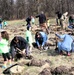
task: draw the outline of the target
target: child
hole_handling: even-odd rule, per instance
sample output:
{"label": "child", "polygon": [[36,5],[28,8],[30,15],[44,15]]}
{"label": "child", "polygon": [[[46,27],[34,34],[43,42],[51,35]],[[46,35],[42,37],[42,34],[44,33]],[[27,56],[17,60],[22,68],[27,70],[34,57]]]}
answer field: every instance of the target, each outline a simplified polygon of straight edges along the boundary
{"label": "child", "polygon": [[32,41],[33,43],[32,39],[32,35],[30,29],[31,31],[31,27],[28,26],[27,28],[26,35],[26,39],[30,46],[30,54],[32,50]]}
{"label": "child", "polygon": [[4,27],[7,26],[7,23],[4,19],[3,25]]}
{"label": "child", "polygon": [[35,24],[35,20],[33,16],[31,16],[31,21],[33,26]]}
{"label": "child", "polygon": [[9,53],[9,49],[8,44],[9,36],[7,32],[6,31],[2,31],[1,33],[0,46],[0,54],[1,52],[4,60],[4,66],[3,64],[2,68],[6,68],[7,67],[7,63],[9,63],[9,65],[11,65],[11,61]]}

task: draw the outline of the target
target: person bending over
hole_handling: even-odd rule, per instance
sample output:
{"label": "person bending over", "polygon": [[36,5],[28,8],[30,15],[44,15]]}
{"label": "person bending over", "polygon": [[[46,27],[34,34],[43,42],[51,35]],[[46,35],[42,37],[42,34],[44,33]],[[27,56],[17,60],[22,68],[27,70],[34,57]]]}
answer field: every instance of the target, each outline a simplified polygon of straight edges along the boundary
{"label": "person bending over", "polygon": [[[22,54],[25,54],[26,52],[26,56],[29,56],[29,44],[28,43],[23,37],[19,36],[15,36],[12,40],[10,44],[10,51],[12,58],[13,61],[16,54],[16,51],[19,50],[21,50]],[[25,49],[26,49],[26,50],[25,51]]]}
{"label": "person bending over", "polygon": [[59,41],[57,44],[57,48],[58,46],[59,53],[63,53],[61,52],[63,51],[67,52],[67,55],[70,56],[70,52],[72,49],[72,45],[73,41],[72,37],[68,34],[64,34],[60,35],[59,34],[55,34],[58,38],[62,40],[63,41]]}
{"label": "person bending over", "polygon": [[44,46],[47,41],[47,34],[45,32],[41,31],[40,32],[36,32],[35,36],[35,40],[37,45],[39,49],[43,49]]}

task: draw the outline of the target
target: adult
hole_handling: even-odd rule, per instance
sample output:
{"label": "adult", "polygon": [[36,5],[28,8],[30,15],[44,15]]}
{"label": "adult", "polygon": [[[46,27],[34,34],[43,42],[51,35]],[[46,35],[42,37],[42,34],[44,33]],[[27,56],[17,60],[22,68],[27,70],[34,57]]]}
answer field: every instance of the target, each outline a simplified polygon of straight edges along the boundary
{"label": "adult", "polygon": [[31,16],[27,17],[26,20],[27,24],[25,25],[30,26],[31,26],[31,22],[30,24],[31,20]]}
{"label": "adult", "polygon": [[58,42],[57,45],[59,52],[59,53],[63,53],[61,52],[63,51],[67,52],[67,55],[70,56],[70,52],[72,49],[73,38],[68,34],[64,33],[66,34],[60,34],[62,35],[58,34],[54,34],[60,39],[62,40]]}
{"label": "adult", "polygon": [[42,29],[46,29],[47,35],[49,33],[47,24],[46,23],[46,17],[44,13],[45,12],[41,12],[40,14],[35,17],[38,18],[39,18],[39,22],[40,26]]}
{"label": "adult", "polygon": [[[20,50],[24,55],[26,52],[26,56],[29,56],[29,44],[28,43],[23,37],[19,36],[15,36],[12,40],[10,44],[10,50],[12,58],[12,60],[14,60],[16,53],[16,52]],[[26,49],[26,50],[25,51],[25,49]]]}
{"label": "adult", "polygon": [[68,12],[66,12],[62,14],[61,19],[61,25],[62,29],[67,29],[68,27]]}
{"label": "adult", "polygon": [[47,41],[47,34],[45,32],[41,31],[40,32],[36,32],[35,36],[35,40],[38,48],[41,49],[43,49]]}
{"label": "adult", "polygon": [[56,19],[57,25],[61,25],[61,19],[60,21],[62,14],[62,12],[61,14],[58,10],[56,13],[57,17]]}

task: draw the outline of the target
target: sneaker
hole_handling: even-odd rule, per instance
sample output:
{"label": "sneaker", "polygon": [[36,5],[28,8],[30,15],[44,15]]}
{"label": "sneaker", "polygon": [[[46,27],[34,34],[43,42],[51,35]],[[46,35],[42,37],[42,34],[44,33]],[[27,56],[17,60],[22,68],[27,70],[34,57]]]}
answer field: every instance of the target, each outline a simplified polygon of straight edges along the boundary
{"label": "sneaker", "polygon": [[71,56],[70,52],[69,54],[68,52],[67,56]]}
{"label": "sneaker", "polygon": [[12,66],[12,64],[8,65],[11,66]]}
{"label": "sneaker", "polygon": [[45,52],[46,51],[50,48],[48,47],[45,47],[43,48]]}
{"label": "sneaker", "polygon": [[60,55],[63,55],[63,53],[64,52],[60,51]]}
{"label": "sneaker", "polygon": [[2,66],[3,69],[8,68],[6,66]]}

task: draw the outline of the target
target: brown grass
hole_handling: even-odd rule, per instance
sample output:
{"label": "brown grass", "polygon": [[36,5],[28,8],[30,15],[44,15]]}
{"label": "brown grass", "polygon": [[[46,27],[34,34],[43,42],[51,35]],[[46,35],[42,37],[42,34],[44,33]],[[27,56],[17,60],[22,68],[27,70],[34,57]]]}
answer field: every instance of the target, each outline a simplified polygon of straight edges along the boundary
{"label": "brown grass", "polygon": [[[64,56],[64,55],[59,55],[59,54],[55,53],[55,50],[54,50],[55,49],[55,46],[50,46],[50,49],[48,51],[43,51],[44,50],[40,51],[40,50],[33,48],[33,53],[32,53],[35,59],[36,58],[36,59],[46,60],[46,59],[49,59],[51,61],[50,67],[53,67],[54,68],[60,66],[60,65],[67,66],[67,67],[73,67],[74,66],[74,53],[73,52],[71,56]],[[10,34],[10,41],[14,37],[15,33],[16,35],[19,35],[19,33],[22,33],[22,34],[20,34],[20,36],[23,36],[25,38],[25,30],[26,30],[26,26],[24,26],[22,27],[22,25],[26,25],[26,22],[24,20],[14,20],[14,21],[8,21],[9,26],[7,28],[5,28],[9,33]],[[31,67],[26,66],[26,65],[24,66],[26,69],[24,70],[29,73],[29,75],[38,75],[41,70],[41,68],[40,67],[31,66]],[[21,28],[21,29],[24,29],[24,31],[20,31],[16,33],[16,32],[12,33],[11,30],[17,30],[18,29],[19,30]],[[50,24],[55,24],[55,19],[52,19],[50,20]],[[55,37],[54,34],[49,34],[49,38],[52,38]],[[33,38],[34,38],[34,34],[33,34]],[[48,40],[53,43],[52,41]],[[36,24],[38,24],[37,22]],[[25,59],[23,61],[25,61]],[[38,22],[38,21],[37,21]],[[1,70],[1,69],[0,70]]]}

